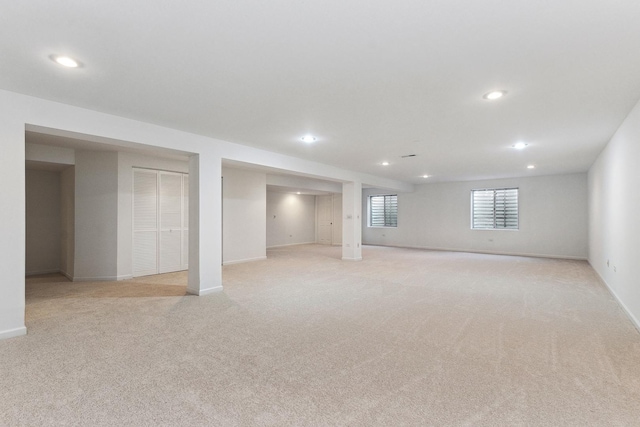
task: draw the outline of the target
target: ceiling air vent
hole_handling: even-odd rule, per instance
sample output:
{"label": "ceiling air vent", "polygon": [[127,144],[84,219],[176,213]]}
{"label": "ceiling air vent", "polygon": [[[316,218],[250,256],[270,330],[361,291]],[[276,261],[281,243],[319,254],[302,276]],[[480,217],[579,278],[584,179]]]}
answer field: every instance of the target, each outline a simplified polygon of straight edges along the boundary
{"label": "ceiling air vent", "polygon": [[404,155],[400,157],[402,158],[408,158],[415,157],[418,155],[414,154],[410,154],[408,155]]}

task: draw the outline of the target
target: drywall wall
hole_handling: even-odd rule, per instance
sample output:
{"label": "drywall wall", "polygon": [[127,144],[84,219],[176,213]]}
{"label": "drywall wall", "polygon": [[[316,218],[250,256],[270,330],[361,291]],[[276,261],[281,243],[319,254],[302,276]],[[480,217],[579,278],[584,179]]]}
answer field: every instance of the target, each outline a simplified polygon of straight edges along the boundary
{"label": "drywall wall", "polygon": [[25,319],[25,264],[26,256],[25,249],[26,237],[25,233],[26,217],[25,198],[26,194],[25,179],[25,136],[24,123],[14,102],[3,102],[0,95],[0,143],[2,150],[0,157],[0,193],[5,201],[9,199],[10,203],[4,203],[0,212],[0,266],[0,339],[9,338],[26,334]]}
{"label": "drywall wall", "polygon": [[267,247],[273,247],[309,243],[314,243],[316,238],[315,228],[316,226],[316,197],[312,195],[301,195],[268,191],[266,195],[266,243]]}
{"label": "drywall wall", "polygon": [[[0,90],[0,142],[2,149],[0,160],[0,193],[12,202],[0,210],[0,232],[4,238],[0,240],[0,339],[27,333],[24,323],[25,291],[24,271],[25,261],[25,131],[81,140],[82,144],[95,143],[146,151],[150,153],[167,152],[189,156],[190,215],[188,292],[199,295],[220,290],[222,286],[221,217],[221,189],[220,183],[222,159],[257,165],[303,175],[312,178],[344,182],[356,181],[383,188],[393,188],[399,191],[411,191],[413,186],[407,183],[352,171],[199,135],[7,91]],[[76,217],[76,222],[85,227],[85,222]],[[81,180],[76,169],[76,184]],[[76,246],[76,255],[82,250]],[[114,228],[113,237],[118,233]]]}
{"label": "drywall wall", "polygon": [[[368,195],[390,193],[369,188],[363,192],[363,244],[399,246],[464,251],[586,259],[587,255],[587,174],[573,174],[568,175],[546,176],[480,181],[425,184],[417,186],[415,193],[398,193],[398,228],[368,228]],[[471,201],[470,191],[476,188],[519,187],[519,230],[474,230],[470,229]]]}
{"label": "drywall wall", "polygon": [[222,228],[223,232],[222,246],[223,252],[222,256],[224,264],[229,264],[257,260],[266,258],[266,226],[265,222],[266,208],[266,177],[265,173],[222,167],[223,186],[222,190],[223,198]]}
{"label": "drywall wall", "polygon": [[51,171],[26,169],[26,274],[29,275],[56,272],[60,271],[61,225],[61,214],[60,173]]}
{"label": "drywall wall", "polygon": [[82,151],[78,150],[75,154],[76,159],[75,172],[75,269],[74,280],[82,281],[111,280],[117,280],[117,239],[118,179],[118,152]]}
{"label": "drywall wall", "polygon": [[133,198],[132,194],[133,186],[133,167],[175,172],[188,173],[189,165],[187,160],[177,160],[125,152],[118,152],[118,192],[117,227],[118,231],[117,246],[117,274],[118,280],[127,279],[133,277]]}
{"label": "drywall wall", "polygon": [[287,175],[277,175],[267,174],[267,186],[272,186],[284,187],[298,190],[309,190],[328,193],[341,193],[342,189],[342,183],[308,178],[299,176]]}
{"label": "drywall wall", "polygon": [[634,108],[612,138],[589,171],[588,180],[589,202],[589,262],[629,314],[640,330],[640,324],[640,232],[640,197],[638,193],[640,186],[640,171],[638,164],[640,157],[640,102]]}
{"label": "drywall wall", "polygon": [[25,160],[68,165],[75,165],[75,150],[68,148],[60,147],[29,143],[25,143]]}
{"label": "drywall wall", "polygon": [[60,173],[60,272],[72,280],[74,276],[75,244],[75,167],[72,166],[67,168]]}
{"label": "drywall wall", "polygon": [[333,216],[332,239],[332,244],[338,246],[342,244],[342,194],[332,194],[333,202]]}

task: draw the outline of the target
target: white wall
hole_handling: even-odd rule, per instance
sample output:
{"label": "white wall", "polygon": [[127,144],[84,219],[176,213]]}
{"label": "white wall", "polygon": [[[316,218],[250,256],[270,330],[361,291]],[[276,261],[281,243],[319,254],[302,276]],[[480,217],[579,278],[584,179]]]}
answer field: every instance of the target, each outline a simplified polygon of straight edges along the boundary
{"label": "white wall", "polygon": [[75,248],[75,167],[71,166],[61,172],[60,177],[60,271],[71,280],[73,280],[74,272]]}
{"label": "white wall", "polygon": [[73,149],[61,147],[41,145],[42,144],[25,143],[25,154],[26,160],[69,165],[75,164],[75,152]]}
{"label": "white wall", "polygon": [[636,325],[640,330],[640,167],[640,102],[635,107],[614,135],[589,171],[588,181],[589,195],[589,262],[631,316]]}
{"label": "white wall", "polygon": [[40,170],[28,170],[26,172],[26,275],[58,272],[60,268],[61,215],[60,172]]}
{"label": "white wall", "polygon": [[267,247],[273,247],[309,243],[314,243],[316,239],[316,234],[315,230],[316,224],[316,197],[312,195],[301,195],[268,191],[266,197],[266,229],[267,233],[266,242]]}
{"label": "white wall", "polygon": [[82,281],[91,280],[117,280],[117,224],[118,202],[118,152],[76,151],[75,182],[75,269],[74,280]]}
{"label": "white wall", "polygon": [[[563,175],[480,181],[425,184],[417,186],[415,193],[398,193],[398,228],[372,228],[367,226],[368,216],[367,210],[368,194],[394,194],[373,189],[363,191],[363,244],[400,246],[450,250],[587,259],[587,174]],[[473,188],[519,187],[519,230],[471,230],[470,225],[470,192]]]}
{"label": "white wall", "polygon": [[332,245],[341,245],[342,243],[342,194],[332,194],[333,204],[333,216],[332,239]]}
{"label": "white wall", "polygon": [[266,226],[265,222],[266,202],[266,173],[222,167],[223,183],[223,264],[229,264],[262,259],[266,259]]}
{"label": "white wall", "polygon": [[[400,191],[411,191],[413,185],[352,171],[186,132],[7,91],[0,90],[0,142],[2,149],[0,161],[0,194],[11,202],[0,210],[0,259],[0,339],[27,333],[24,321],[25,293],[24,269],[25,263],[25,130],[136,149],[165,150],[189,155],[190,195],[189,269],[188,292],[201,295],[221,289],[222,279],[221,260],[221,188],[219,184],[222,159],[253,164],[319,179],[344,182],[360,182],[379,187],[396,189]],[[88,225],[76,217],[78,227]],[[80,175],[76,169],[76,185],[80,183]],[[114,261],[114,269],[117,275],[117,265]],[[81,253],[81,249],[77,247],[76,254]],[[118,233],[114,228],[113,237]]]}
{"label": "white wall", "polygon": [[118,189],[117,197],[118,201],[117,218],[117,275],[119,280],[131,278],[133,274],[133,198],[132,194],[133,186],[133,168],[136,167],[175,172],[188,173],[189,169],[188,161],[175,160],[126,152],[118,152],[118,169],[117,173]]}

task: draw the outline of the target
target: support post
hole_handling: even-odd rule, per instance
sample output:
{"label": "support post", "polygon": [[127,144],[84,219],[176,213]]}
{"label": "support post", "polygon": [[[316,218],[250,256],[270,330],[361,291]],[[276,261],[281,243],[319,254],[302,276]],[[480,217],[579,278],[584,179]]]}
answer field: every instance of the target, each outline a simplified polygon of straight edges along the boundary
{"label": "support post", "polygon": [[343,202],[342,206],[343,210],[343,230],[342,259],[356,261],[362,260],[362,250],[361,246],[362,224],[361,218],[362,214],[362,184],[359,182],[349,182],[343,184],[343,193],[342,191]]}

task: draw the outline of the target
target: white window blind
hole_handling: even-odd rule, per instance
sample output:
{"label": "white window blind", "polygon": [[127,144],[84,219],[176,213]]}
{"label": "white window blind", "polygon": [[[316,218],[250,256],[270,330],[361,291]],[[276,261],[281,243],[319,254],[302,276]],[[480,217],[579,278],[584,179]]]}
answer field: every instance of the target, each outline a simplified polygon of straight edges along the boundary
{"label": "white window blind", "polygon": [[519,225],[518,220],[518,188],[503,188],[501,189],[492,189],[472,190],[472,229],[518,229]]}
{"label": "white window blind", "polygon": [[397,202],[397,195],[378,195],[369,197],[369,226],[374,227],[397,227],[397,215],[398,211]]}

